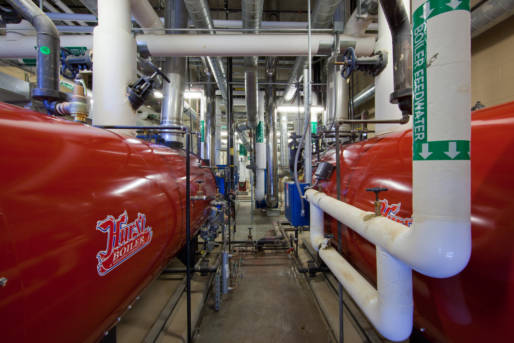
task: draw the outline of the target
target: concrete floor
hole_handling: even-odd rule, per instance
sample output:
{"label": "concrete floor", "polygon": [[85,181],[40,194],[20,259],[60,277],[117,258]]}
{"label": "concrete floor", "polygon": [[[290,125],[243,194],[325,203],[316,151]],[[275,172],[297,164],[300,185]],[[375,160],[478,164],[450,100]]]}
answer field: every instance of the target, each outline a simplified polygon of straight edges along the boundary
{"label": "concrete floor", "polygon": [[[200,343],[209,342],[332,342],[331,336],[303,276],[298,274],[292,265],[292,261],[285,250],[255,254],[251,253],[241,253],[234,256],[233,260],[240,264],[237,280],[232,291],[224,298],[219,312],[215,312],[209,304],[205,307],[195,341]],[[254,214],[254,224],[250,223],[250,202],[239,201],[236,221],[237,231],[234,240],[247,240],[249,224],[254,227],[252,234],[254,239],[258,239],[269,234],[273,222],[279,220],[279,217],[268,217],[257,210]]]}

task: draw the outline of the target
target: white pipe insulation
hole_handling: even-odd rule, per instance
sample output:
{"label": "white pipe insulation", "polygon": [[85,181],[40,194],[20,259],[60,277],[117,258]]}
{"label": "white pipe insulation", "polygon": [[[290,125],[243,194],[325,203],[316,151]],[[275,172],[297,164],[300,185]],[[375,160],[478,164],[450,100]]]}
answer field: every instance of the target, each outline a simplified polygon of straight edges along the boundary
{"label": "white pipe insulation", "polygon": [[[162,35],[156,34],[136,35],[137,44],[145,44],[153,57],[217,56],[254,56],[258,55],[275,56],[306,56],[308,53],[307,34],[268,34],[250,35],[232,34],[217,35],[199,34],[195,35],[185,34]],[[0,50],[0,58],[29,58],[35,56],[34,46],[36,42],[36,37],[0,37],[0,45],[4,48]],[[355,47],[358,56],[368,56],[373,52],[374,44],[374,37],[354,37],[341,35],[340,38],[342,50],[350,46]],[[329,54],[335,38],[329,34],[312,34],[312,55],[323,54]],[[91,49],[92,37],[85,35],[61,35],[61,46],[83,46]],[[120,16],[121,12],[115,15]]]}
{"label": "white pipe insulation", "polygon": [[98,0],[98,26],[94,28],[93,42],[94,52],[93,87],[93,125],[135,125],[136,121],[135,112],[132,108],[127,96],[127,88],[130,82],[136,79],[136,42],[131,33],[131,9],[129,0]]}
{"label": "white pipe insulation", "polygon": [[[345,203],[323,193],[310,189],[304,194],[311,205],[311,240],[314,247],[319,250],[320,256],[383,336],[392,340],[402,340],[409,336],[412,326],[412,282],[409,268],[430,277],[445,278],[458,274],[468,263],[471,254],[470,189],[470,126],[471,122],[470,103],[470,22],[469,1],[443,3],[433,0],[413,0],[413,101],[413,225],[409,227]],[[377,290],[367,283],[323,238],[323,211],[377,246]]]}
{"label": "white pipe insulation", "polygon": [[312,247],[318,252],[320,257],[379,332],[388,339],[395,341],[405,340],[409,336],[412,330],[413,312],[412,287],[412,275],[411,270],[407,265],[396,259],[380,248],[376,248],[377,268],[377,290],[347,261],[333,248],[329,246],[328,239],[324,238],[324,224],[323,211],[311,202],[310,207],[310,234]]}
{"label": "white pipe insulation", "polygon": [[256,130],[255,145],[256,181],[255,194],[255,198],[256,202],[261,202],[265,200],[265,180],[266,158],[266,145],[264,139],[264,123],[265,101],[265,95],[263,91],[260,91],[258,100],[258,121]]}

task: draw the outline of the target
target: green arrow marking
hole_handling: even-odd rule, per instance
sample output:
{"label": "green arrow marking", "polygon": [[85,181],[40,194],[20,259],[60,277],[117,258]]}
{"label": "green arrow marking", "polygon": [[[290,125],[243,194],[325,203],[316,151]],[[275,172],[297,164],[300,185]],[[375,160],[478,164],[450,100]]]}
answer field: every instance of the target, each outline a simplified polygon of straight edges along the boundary
{"label": "green arrow marking", "polygon": [[256,131],[256,142],[259,143],[264,143],[264,126],[262,121],[259,121],[258,124]]}
{"label": "green arrow marking", "polygon": [[455,140],[453,141],[430,141],[426,143],[423,143],[415,147],[413,158],[414,161],[450,160],[470,160],[470,142],[466,140]]}
{"label": "green arrow marking", "polygon": [[202,143],[205,142],[205,122],[206,121],[202,120],[200,122],[200,127],[201,141]]}
{"label": "green arrow marking", "polygon": [[469,154],[463,152],[469,152],[469,141],[437,141],[429,142],[427,128],[428,119],[427,112],[427,22],[429,19],[444,13],[459,10],[469,11],[469,0],[429,0],[415,10],[413,17],[413,153],[413,160],[469,160]]}

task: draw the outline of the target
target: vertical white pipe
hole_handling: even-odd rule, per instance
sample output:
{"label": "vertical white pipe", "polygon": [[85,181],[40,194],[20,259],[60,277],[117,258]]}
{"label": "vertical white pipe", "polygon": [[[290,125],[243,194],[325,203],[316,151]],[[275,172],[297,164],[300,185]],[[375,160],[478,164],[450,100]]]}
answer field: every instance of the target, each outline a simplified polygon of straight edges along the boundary
{"label": "vertical white pipe", "polygon": [[207,159],[208,157],[208,151],[209,147],[208,142],[206,122],[206,97],[204,93],[203,92],[200,102],[200,136],[201,134],[200,141],[201,144],[200,149],[200,154],[202,159]]}
{"label": "vertical white pipe", "polygon": [[[451,239],[461,239],[460,245],[468,247],[469,254],[471,236],[470,231],[470,178],[471,98],[470,90],[471,84],[471,46],[469,1],[455,1],[442,8],[432,8],[430,2],[415,0],[413,4],[413,166],[413,214],[416,228],[435,231],[443,230],[449,243],[460,243]],[[446,218],[450,226],[434,225],[438,218]],[[423,20],[422,15],[428,15],[428,19]]]}
{"label": "vertical white pipe", "polygon": [[127,86],[136,78],[136,42],[131,33],[131,16],[129,0],[98,0],[98,26],[94,29],[93,44],[94,57],[93,80],[93,125],[136,125],[135,113],[131,106],[127,96]]}
{"label": "vertical white pipe", "polygon": [[265,101],[265,95],[263,91],[259,91],[258,112],[258,120],[256,132],[256,142],[255,146],[256,164],[256,180],[255,199],[257,203],[264,201],[265,197],[265,179],[266,157],[266,148],[264,136],[264,123]]}

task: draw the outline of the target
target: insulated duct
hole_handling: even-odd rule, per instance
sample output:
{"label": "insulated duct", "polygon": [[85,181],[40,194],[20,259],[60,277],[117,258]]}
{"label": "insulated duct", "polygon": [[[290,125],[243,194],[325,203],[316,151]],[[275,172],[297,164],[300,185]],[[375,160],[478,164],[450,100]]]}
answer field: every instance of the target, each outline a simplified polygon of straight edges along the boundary
{"label": "insulated duct", "polygon": [[37,86],[32,92],[32,98],[40,100],[56,100],[60,99],[59,86],[59,72],[60,42],[58,32],[53,22],[44,14],[42,10],[38,7],[30,0],[8,0],[8,2],[21,16],[32,24],[37,32]]}
{"label": "insulated duct", "polygon": [[[186,59],[183,57],[173,57],[165,59],[164,66],[164,72],[171,82],[164,84],[164,95],[161,110],[161,125],[182,125],[182,118],[184,99],[184,87],[186,71]],[[166,28],[182,28],[187,27],[188,16],[184,4],[183,0],[169,0],[166,2],[165,21]],[[180,135],[168,133],[163,133],[161,136],[167,144],[180,145]]]}
{"label": "insulated duct", "polygon": [[[334,14],[338,5],[340,4],[341,0],[318,0],[312,16],[312,29],[328,28],[332,23]],[[306,56],[301,56],[296,59],[288,82],[288,86],[284,93],[283,99],[287,102],[291,101],[294,97],[296,93],[296,84],[303,72],[307,58]]]}
{"label": "insulated duct", "polygon": [[[209,34],[215,34],[214,27],[208,4],[206,0],[183,0],[190,17],[197,28],[205,28]],[[206,57],[210,69],[216,81],[218,87],[224,100],[227,101],[228,94],[226,84],[226,78],[222,60],[220,57]]]}
{"label": "insulated duct", "polygon": [[514,0],[490,0],[478,6],[479,7],[472,11],[471,18],[472,18],[471,31],[472,39],[504,20],[508,18],[514,14]]}
{"label": "insulated duct", "polygon": [[411,39],[411,30],[408,10],[402,0],[379,0],[391,31],[393,47],[394,92],[390,95],[390,103],[397,103],[404,116],[412,113],[412,62]]}
{"label": "insulated duct", "polygon": [[[245,57],[245,92],[247,116],[247,121],[248,125],[251,129],[255,129],[257,126],[257,113],[258,91],[258,56],[251,57]],[[261,26],[263,6],[263,0],[258,0],[254,1],[248,0],[242,0],[242,13],[243,29],[252,29],[251,33],[257,33]]]}

